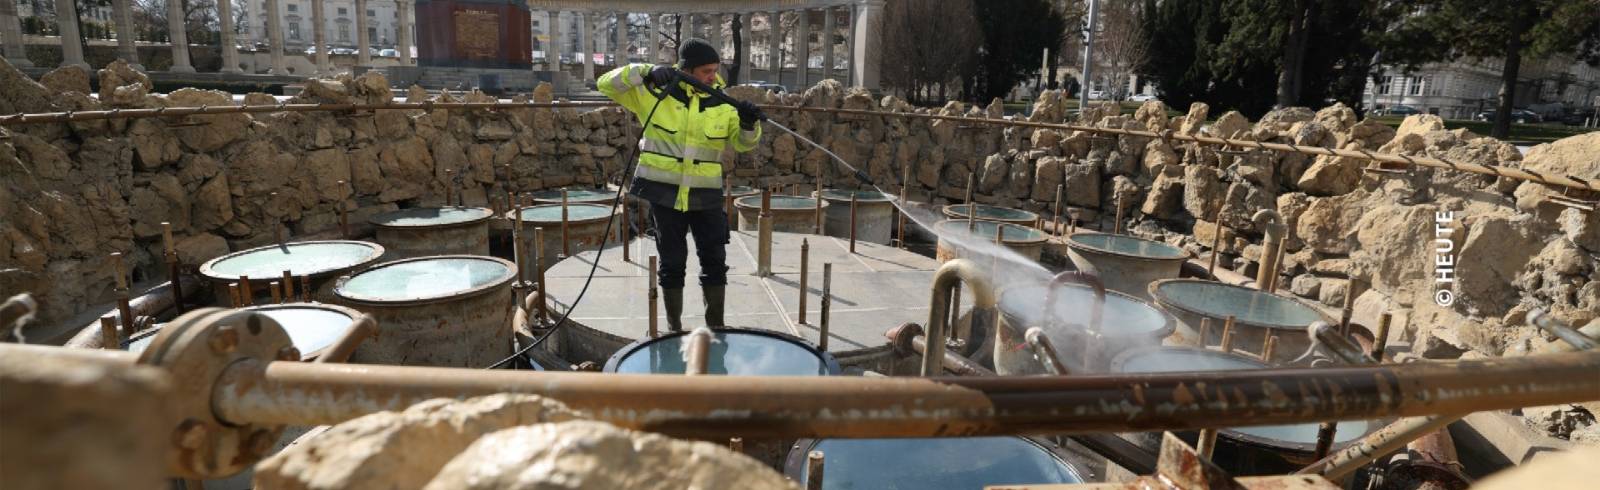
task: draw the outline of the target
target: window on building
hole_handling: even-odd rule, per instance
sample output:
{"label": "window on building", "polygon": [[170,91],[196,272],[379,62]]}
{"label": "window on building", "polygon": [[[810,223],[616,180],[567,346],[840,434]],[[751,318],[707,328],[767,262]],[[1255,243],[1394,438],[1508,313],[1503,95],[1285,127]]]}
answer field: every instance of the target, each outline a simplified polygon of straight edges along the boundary
{"label": "window on building", "polygon": [[339,24],[339,40],[343,42],[350,42],[350,30],[348,24]]}
{"label": "window on building", "polygon": [[287,12],[298,12],[298,8],[297,4],[287,4]]}
{"label": "window on building", "polygon": [[337,10],[337,14],[343,16],[348,15],[348,9],[343,7],[339,7]]}
{"label": "window on building", "polygon": [[300,40],[300,30],[298,22],[289,22],[288,25],[289,38],[293,40]]}
{"label": "window on building", "polygon": [[378,39],[376,27],[367,27],[367,36],[369,41]]}
{"label": "window on building", "polygon": [[375,15],[375,11],[371,9],[367,9],[366,12],[367,17],[371,18],[376,17]]}
{"label": "window on building", "polygon": [[1407,95],[1421,95],[1424,82],[1427,78],[1409,77],[1409,83]]}
{"label": "window on building", "polygon": [[1377,90],[1378,95],[1386,95],[1390,94],[1391,89],[1392,77],[1390,76],[1381,76]]}

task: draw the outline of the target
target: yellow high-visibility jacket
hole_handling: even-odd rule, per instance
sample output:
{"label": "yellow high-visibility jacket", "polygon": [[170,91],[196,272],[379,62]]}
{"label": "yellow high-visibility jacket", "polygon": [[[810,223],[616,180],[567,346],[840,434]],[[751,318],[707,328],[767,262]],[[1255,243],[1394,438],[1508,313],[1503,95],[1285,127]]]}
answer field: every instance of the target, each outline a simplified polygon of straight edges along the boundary
{"label": "yellow high-visibility jacket", "polygon": [[[644,78],[654,66],[649,64],[637,63],[619,67],[601,76],[597,81],[598,90],[636,115],[642,125],[646,118],[652,119],[641,138],[638,164],[630,192],[653,203],[683,211],[721,208],[723,182],[722,153],[730,141],[737,152],[745,152],[754,148],[761,135],[760,125],[751,130],[741,130],[736,108],[680,82],[664,89],[647,86]],[[721,89],[725,84],[720,76],[711,87]]]}

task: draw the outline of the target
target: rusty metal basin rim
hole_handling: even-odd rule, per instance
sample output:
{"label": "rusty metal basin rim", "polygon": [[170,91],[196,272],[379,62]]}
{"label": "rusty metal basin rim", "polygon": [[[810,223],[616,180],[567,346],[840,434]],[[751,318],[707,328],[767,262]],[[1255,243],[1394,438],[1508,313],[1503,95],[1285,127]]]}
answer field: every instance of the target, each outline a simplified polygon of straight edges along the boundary
{"label": "rusty metal basin rim", "polygon": [[[487,208],[450,206],[433,208],[411,208],[388,212],[371,217],[368,222],[376,227],[408,230],[464,227],[480,223],[493,217],[493,211]],[[436,216],[428,216],[428,213],[436,213]]]}
{"label": "rusty metal basin rim", "polygon": [[[559,225],[562,221],[560,217],[561,204],[543,204],[534,206],[525,207],[504,214],[505,218],[515,220],[518,212],[521,212],[524,223],[549,224]],[[568,224],[585,224],[606,221],[614,212],[610,206],[585,203],[570,203],[567,205],[568,211]],[[553,210],[554,218],[543,216],[544,212]],[[584,217],[578,217],[574,215],[581,215]]]}
{"label": "rusty metal basin rim", "polygon": [[[1064,242],[1069,248],[1083,252],[1111,255],[1127,259],[1160,262],[1187,260],[1193,256],[1191,252],[1162,242],[1126,235],[1095,232],[1078,232],[1068,235]],[[1149,246],[1166,253],[1159,256],[1148,254],[1131,253],[1111,247],[1088,243],[1085,240],[1097,239],[1103,237],[1107,240],[1136,242],[1143,246]]]}
{"label": "rusty metal basin rim", "polygon": [[223,275],[217,269],[218,265],[229,260],[274,249],[283,249],[292,250],[298,247],[313,247],[335,245],[366,248],[371,252],[351,263],[306,270],[298,270],[293,267],[281,268],[263,275],[255,275],[245,274],[252,280],[272,280],[281,279],[282,270],[289,270],[292,276],[309,276],[314,279],[318,279],[363,266],[380,259],[385,252],[384,246],[371,242],[344,240],[315,241],[293,242],[280,245],[274,244],[257,247],[231,253],[204,262],[199,268],[200,274],[210,280],[228,282],[238,280],[239,275]]}
{"label": "rusty metal basin rim", "polygon": [[378,306],[407,306],[449,302],[490,293],[516,277],[516,267],[514,263],[500,258],[474,255],[442,255],[410,258],[378,264],[352,277],[350,282],[365,274],[369,274],[386,268],[427,261],[450,260],[473,260],[491,263],[501,266],[501,274],[478,285],[462,289],[443,295],[401,299],[389,299],[350,293],[346,291],[349,281],[334,287],[334,294],[340,299],[357,306],[365,305]]}
{"label": "rusty metal basin rim", "polygon": [[[1151,283],[1148,287],[1148,291],[1155,303],[1162,308],[1206,318],[1225,319],[1229,314],[1201,310],[1191,305],[1176,301],[1171,295],[1172,288],[1194,285],[1205,287],[1221,288],[1231,291],[1237,291],[1246,295],[1293,306],[1301,309],[1308,314],[1308,319],[1304,323],[1294,322],[1272,322],[1235,314],[1235,324],[1240,325],[1284,331],[1288,334],[1303,333],[1306,327],[1313,321],[1326,319],[1318,309],[1299,299],[1265,292],[1242,286],[1200,279],[1179,278],[1159,280]],[[1215,328],[1221,328],[1221,324],[1215,324]],[[1191,327],[1198,329],[1198,324]]]}

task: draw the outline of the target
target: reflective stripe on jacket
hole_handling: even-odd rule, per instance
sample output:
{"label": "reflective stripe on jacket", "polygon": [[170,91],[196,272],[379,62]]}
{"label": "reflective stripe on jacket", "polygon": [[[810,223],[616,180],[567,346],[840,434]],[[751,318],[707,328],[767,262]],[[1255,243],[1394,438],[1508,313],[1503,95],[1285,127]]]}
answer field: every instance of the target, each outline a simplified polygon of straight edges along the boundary
{"label": "reflective stripe on jacket", "polygon": [[[643,81],[654,65],[637,63],[623,66],[602,75],[597,81],[599,91],[633,113],[642,124],[647,117],[651,120],[639,143],[639,157],[631,192],[646,200],[682,211],[718,208],[722,206],[723,152],[730,142],[736,151],[743,152],[754,148],[762,133],[759,124],[752,130],[740,130],[737,109],[680,82],[665,89],[650,88]],[[726,84],[719,76],[712,87],[720,89]]]}

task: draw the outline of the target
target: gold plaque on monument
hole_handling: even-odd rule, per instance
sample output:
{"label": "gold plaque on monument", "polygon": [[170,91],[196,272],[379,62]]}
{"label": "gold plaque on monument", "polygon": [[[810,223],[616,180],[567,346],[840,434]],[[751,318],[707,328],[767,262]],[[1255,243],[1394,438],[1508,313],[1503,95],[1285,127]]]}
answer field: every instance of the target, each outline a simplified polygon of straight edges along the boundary
{"label": "gold plaque on monument", "polygon": [[454,22],[456,42],[456,51],[459,56],[470,58],[493,58],[497,56],[499,45],[498,33],[499,29],[498,13],[482,10],[465,9],[454,12]]}

